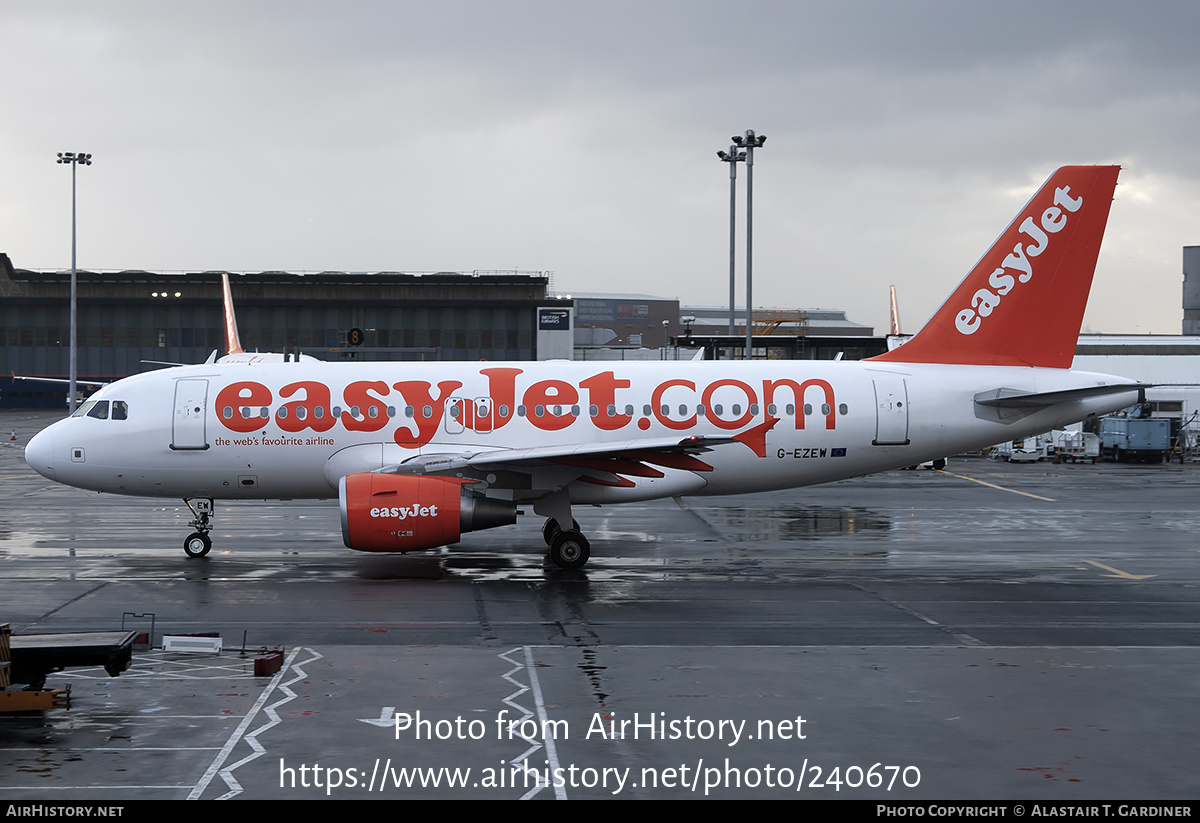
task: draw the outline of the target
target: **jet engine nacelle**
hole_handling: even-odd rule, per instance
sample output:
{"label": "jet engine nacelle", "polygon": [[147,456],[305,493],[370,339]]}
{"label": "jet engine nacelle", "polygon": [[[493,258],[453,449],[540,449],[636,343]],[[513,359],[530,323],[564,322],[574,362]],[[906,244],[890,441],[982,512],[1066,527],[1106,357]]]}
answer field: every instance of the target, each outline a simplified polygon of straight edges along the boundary
{"label": "jet engine nacelle", "polygon": [[343,477],[338,484],[343,538],[346,546],[354,550],[377,552],[402,552],[433,548],[458,542],[461,533],[515,523],[516,507],[511,501],[495,500],[467,490],[465,486],[475,481],[456,478],[369,473],[358,473]]}

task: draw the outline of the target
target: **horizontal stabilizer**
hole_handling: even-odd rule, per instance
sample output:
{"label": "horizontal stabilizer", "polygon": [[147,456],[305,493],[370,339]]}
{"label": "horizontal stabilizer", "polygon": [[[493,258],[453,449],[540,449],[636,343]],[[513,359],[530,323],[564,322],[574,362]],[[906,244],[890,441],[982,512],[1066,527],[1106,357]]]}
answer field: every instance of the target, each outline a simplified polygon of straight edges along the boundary
{"label": "horizontal stabilizer", "polygon": [[1023,390],[1008,388],[999,388],[976,394],[974,400],[977,404],[996,408],[1027,409],[1037,409],[1068,402],[1100,397],[1120,393],[1134,391],[1142,392],[1147,388],[1151,388],[1154,384],[1128,383],[1088,387],[1084,388],[1049,392],[1028,392]]}

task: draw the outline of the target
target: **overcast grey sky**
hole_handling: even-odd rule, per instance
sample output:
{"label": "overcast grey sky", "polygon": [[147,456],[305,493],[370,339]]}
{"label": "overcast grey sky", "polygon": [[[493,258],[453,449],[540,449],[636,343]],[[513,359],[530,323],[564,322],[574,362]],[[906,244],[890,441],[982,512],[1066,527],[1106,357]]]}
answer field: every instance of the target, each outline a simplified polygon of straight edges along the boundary
{"label": "overcast grey sky", "polygon": [[1092,332],[1180,332],[1181,246],[1200,243],[1200,48],[1200,4],[1189,2],[514,2],[65,2],[4,2],[0,22],[7,75],[1,86],[0,246],[20,268],[65,268],[70,262],[70,172],[54,163],[57,151],[91,151],[96,165],[79,171],[80,267],[167,270],[463,270],[509,268],[553,270],[558,291],[637,291],[715,305],[727,300],[728,167],[715,157],[734,135],[751,128],[769,136],[755,163],[755,303],[768,306],[845,308],[852,319],[885,328],[888,284],[896,283],[907,331],[924,322],[1053,168],[1066,164],[1117,163],[1124,166],[1084,326]]}

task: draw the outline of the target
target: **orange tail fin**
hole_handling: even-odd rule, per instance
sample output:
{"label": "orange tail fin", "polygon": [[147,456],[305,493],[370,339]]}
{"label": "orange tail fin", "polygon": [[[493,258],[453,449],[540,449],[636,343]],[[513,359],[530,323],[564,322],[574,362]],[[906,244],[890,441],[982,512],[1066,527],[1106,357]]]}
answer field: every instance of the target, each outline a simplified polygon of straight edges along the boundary
{"label": "orange tail fin", "polygon": [[1118,175],[1119,166],[1070,166],[1057,169],[919,333],[896,349],[870,359],[876,361],[990,365],[1019,365],[1070,368]]}

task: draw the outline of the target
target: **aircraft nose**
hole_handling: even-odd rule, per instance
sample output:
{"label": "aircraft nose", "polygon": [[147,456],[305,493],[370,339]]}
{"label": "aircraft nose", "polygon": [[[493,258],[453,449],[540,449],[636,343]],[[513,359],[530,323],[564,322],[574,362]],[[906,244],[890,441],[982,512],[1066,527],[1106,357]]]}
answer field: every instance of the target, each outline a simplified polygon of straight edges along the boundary
{"label": "aircraft nose", "polygon": [[25,449],[25,459],[29,466],[42,475],[52,480],[56,480],[54,464],[54,433],[48,429],[37,434],[30,440]]}

